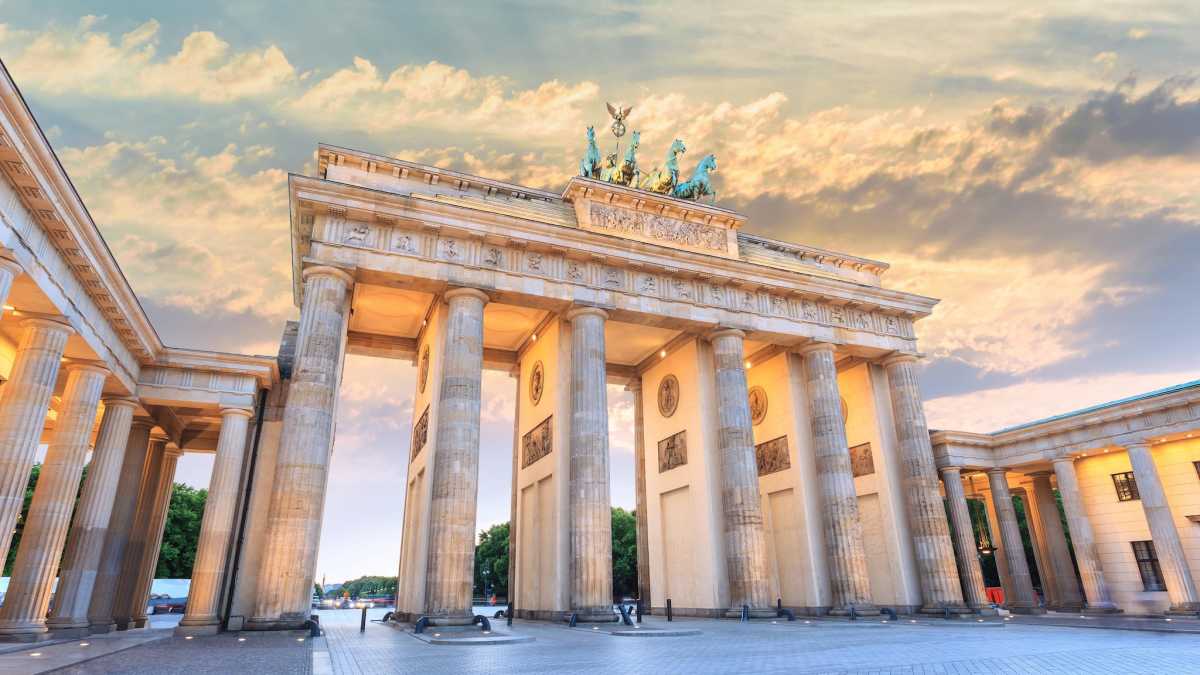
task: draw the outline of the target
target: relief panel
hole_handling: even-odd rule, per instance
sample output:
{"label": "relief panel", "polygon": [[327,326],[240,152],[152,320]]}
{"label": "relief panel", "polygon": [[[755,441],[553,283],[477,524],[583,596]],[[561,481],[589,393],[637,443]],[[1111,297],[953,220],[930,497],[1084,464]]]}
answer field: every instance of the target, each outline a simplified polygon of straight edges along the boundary
{"label": "relief panel", "polygon": [[670,470],[687,464],[686,430],[672,435],[658,442],[658,451],[659,473],[663,473]]}
{"label": "relief panel", "polygon": [[553,416],[549,416],[522,437],[521,460],[521,469],[526,468],[552,452],[552,434],[551,423]]}
{"label": "relief panel", "polygon": [[790,468],[790,458],[788,450],[787,436],[783,436],[755,445],[755,454],[758,476],[764,476]]}

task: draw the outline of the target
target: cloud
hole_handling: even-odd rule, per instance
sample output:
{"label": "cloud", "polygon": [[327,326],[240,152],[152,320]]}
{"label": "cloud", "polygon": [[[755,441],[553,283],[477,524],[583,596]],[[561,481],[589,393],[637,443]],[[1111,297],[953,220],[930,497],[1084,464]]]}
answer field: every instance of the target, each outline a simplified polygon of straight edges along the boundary
{"label": "cloud", "polygon": [[87,15],[72,27],[53,26],[43,31],[14,30],[6,26],[0,32],[0,47],[11,70],[25,83],[39,91],[57,95],[84,95],[121,99],[178,98],[193,99],[206,103],[222,103],[245,98],[266,96],[296,79],[297,73],[280,48],[273,45],[257,50],[233,51],[229,44],[210,31],[195,31],[184,38],[178,51],[163,57],[158,54],[159,23],[152,19],[118,37],[95,30],[102,19]]}
{"label": "cloud", "polygon": [[1200,369],[1148,373],[1126,372],[1052,380],[1030,380],[1007,386],[987,389],[958,395],[934,398],[925,402],[925,411],[931,428],[987,433],[1011,426],[1077,410],[1200,378]]}

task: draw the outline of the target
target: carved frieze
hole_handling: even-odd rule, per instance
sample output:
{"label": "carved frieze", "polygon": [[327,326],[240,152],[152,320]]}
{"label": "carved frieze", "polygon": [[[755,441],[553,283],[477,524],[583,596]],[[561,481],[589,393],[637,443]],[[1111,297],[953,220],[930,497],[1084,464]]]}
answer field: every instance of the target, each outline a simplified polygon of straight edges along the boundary
{"label": "carved frieze", "polygon": [[622,234],[630,234],[655,240],[725,253],[728,249],[727,229],[681,220],[660,215],[592,202],[589,209],[590,223],[592,227]]}
{"label": "carved frieze", "polygon": [[873,456],[871,444],[868,442],[848,448],[851,458],[852,477],[857,477],[875,473],[875,468],[873,462]]}
{"label": "carved frieze", "polygon": [[521,455],[522,459],[521,468],[526,468],[548,454],[552,451],[552,431],[551,427],[552,415],[533,428],[522,437]]}
{"label": "carved frieze", "polygon": [[658,446],[659,473],[663,473],[679,466],[687,465],[686,429],[659,441]]}
{"label": "carved frieze", "polygon": [[429,416],[429,408],[427,405],[424,411],[414,427],[412,442],[411,456],[410,461],[414,460],[427,443]]}
{"label": "carved frieze", "polygon": [[790,458],[786,436],[782,436],[762,443],[755,445],[755,454],[757,469],[757,475],[761,477],[790,468]]}

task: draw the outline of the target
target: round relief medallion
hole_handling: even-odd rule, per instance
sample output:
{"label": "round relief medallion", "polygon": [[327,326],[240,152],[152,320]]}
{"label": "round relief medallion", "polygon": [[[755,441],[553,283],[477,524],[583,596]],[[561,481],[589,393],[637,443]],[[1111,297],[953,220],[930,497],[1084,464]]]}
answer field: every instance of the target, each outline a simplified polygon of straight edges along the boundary
{"label": "round relief medallion", "polygon": [[767,395],[764,389],[759,386],[755,386],[750,389],[748,394],[750,411],[753,425],[758,425],[764,420],[767,412],[768,402]]}
{"label": "round relief medallion", "polygon": [[671,417],[677,409],[680,393],[680,385],[675,375],[669,374],[661,380],[658,390],[658,407],[661,416],[665,418]]}
{"label": "round relief medallion", "polygon": [[419,393],[424,393],[426,388],[428,376],[430,356],[430,350],[427,344],[422,353],[419,365],[418,381]]}
{"label": "round relief medallion", "polygon": [[536,406],[540,401],[542,397],[544,386],[544,369],[542,361],[536,361],[530,374],[529,385],[529,396],[532,403]]}

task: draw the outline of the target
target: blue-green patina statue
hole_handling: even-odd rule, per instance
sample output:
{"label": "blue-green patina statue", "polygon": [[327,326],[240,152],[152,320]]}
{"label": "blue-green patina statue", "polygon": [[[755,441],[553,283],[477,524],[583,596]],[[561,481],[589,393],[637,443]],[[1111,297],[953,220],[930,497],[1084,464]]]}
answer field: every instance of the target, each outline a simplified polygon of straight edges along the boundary
{"label": "blue-green patina statue", "polygon": [[604,181],[628,186],[632,185],[638,172],[637,161],[637,153],[640,142],[640,131],[632,131],[630,143],[625,152],[623,160],[618,164],[615,153],[609,155],[601,172],[600,179]]}
{"label": "blue-green patina statue", "polygon": [[601,155],[596,142],[594,128],[593,126],[587,126],[587,137],[588,145],[586,153],[580,164],[580,175],[584,177],[593,178],[598,178],[601,170]]}
{"label": "blue-green patina statue", "polygon": [[712,187],[709,173],[717,172],[717,162],[714,154],[708,154],[702,160],[695,170],[692,179],[675,186],[672,195],[676,198],[698,200],[705,196],[711,196],[714,203],[716,193]]}
{"label": "blue-green patina statue", "polygon": [[679,170],[678,165],[679,156],[686,152],[686,147],[683,141],[675,138],[667,152],[664,166],[660,168],[657,167],[644,178],[638,186],[639,188],[662,194],[671,194],[678,181]]}

